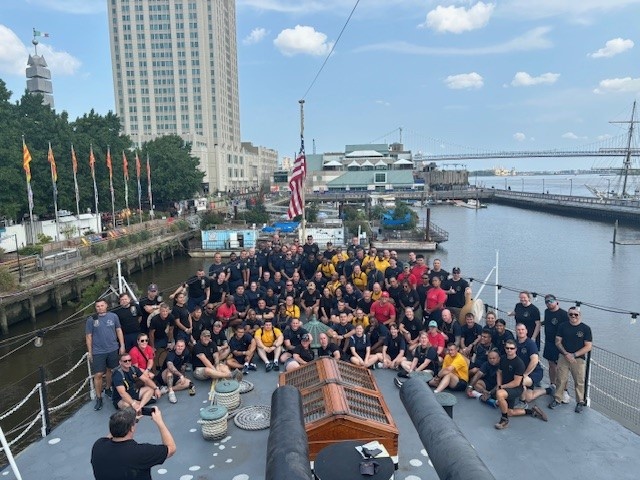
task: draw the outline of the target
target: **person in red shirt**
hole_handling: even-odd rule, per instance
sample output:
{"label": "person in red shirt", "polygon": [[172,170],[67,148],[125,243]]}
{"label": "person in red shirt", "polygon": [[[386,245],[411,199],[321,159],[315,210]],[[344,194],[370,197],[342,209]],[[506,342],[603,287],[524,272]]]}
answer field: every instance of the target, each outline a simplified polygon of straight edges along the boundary
{"label": "person in red shirt", "polygon": [[423,275],[428,274],[429,270],[424,258],[424,255],[420,254],[416,256],[416,263],[412,266],[411,270],[411,274],[415,276],[417,279],[421,279]]}
{"label": "person in red shirt", "polygon": [[445,348],[446,338],[438,329],[438,323],[432,319],[428,324],[427,336],[430,344],[437,352],[439,357],[443,358],[445,354]]}
{"label": "person in red shirt", "polygon": [[233,326],[233,322],[238,319],[238,313],[234,303],[234,296],[228,295],[225,300],[225,303],[219,306],[216,315],[217,319],[221,321],[223,325],[223,329],[227,328],[231,322],[232,327]]}
{"label": "person in red shirt", "polygon": [[148,335],[144,333],[140,333],[137,338],[137,344],[130,349],[129,354],[132,360],[132,365],[136,366],[142,371],[146,370],[152,379],[153,378],[152,367],[153,369],[154,355],[154,350],[149,344],[149,340]]}
{"label": "person in red shirt", "polygon": [[388,325],[392,323],[396,323],[396,311],[394,306],[389,300],[389,293],[384,290],[381,295],[380,299],[374,302],[371,307],[370,312],[370,316],[374,316],[380,324]]}
{"label": "person in red shirt", "polygon": [[441,281],[438,276],[434,276],[431,280],[432,288],[427,291],[425,306],[425,312],[428,316],[429,320],[433,320],[437,322],[441,322],[441,313],[448,298],[446,292],[441,287]]}
{"label": "person in red shirt", "polygon": [[403,283],[405,281],[409,282],[412,286],[412,288],[416,288],[418,281],[418,277],[414,276],[411,272],[410,266],[407,264],[405,264],[402,272],[398,275],[397,279],[399,283]]}

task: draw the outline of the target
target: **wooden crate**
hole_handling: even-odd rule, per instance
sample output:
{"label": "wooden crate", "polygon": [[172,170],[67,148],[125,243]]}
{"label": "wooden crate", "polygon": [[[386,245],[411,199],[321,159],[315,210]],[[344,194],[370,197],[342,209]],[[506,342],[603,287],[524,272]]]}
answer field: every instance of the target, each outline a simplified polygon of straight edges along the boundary
{"label": "wooden crate", "polygon": [[398,456],[398,430],[374,378],[368,369],[330,358],[321,358],[292,371],[280,374],[280,385],[293,385],[301,391],[304,421],[309,444],[310,460],[315,460],[316,455],[325,447],[338,441],[351,440],[359,441],[363,444],[376,440],[383,444],[391,456]]}

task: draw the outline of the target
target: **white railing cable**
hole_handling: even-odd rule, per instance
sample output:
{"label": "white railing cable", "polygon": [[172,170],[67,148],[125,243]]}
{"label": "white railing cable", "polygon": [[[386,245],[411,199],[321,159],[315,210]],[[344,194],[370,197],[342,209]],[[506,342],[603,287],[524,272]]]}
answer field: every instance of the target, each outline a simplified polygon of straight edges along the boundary
{"label": "white railing cable", "polygon": [[24,405],[35,392],[40,390],[39,389],[41,384],[37,383],[33,388],[21,401],[12,408],[1,415],[0,416],[0,420],[3,420],[12,414]]}

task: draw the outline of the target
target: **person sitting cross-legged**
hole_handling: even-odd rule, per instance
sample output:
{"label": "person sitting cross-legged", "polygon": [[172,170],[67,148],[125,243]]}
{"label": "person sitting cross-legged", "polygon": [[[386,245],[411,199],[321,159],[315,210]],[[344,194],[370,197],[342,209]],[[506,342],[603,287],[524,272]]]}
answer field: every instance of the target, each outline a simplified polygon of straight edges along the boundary
{"label": "person sitting cross-legged", "polygon": [[489,351],[487,359],[477,370],[469,382],[467,388],[467,397],[474,398],[480,396],[481,400],[486,402],[495,391],[497,384],[497,373],[500,363],[500,356],[496,348]]}
{"label": "person sitting cross-legged", "polygon": [[192,353],[193,377],[199,380],[214,379],[229,379],[234,378],[237,380],[242,380],[242,375],[239,370],[232,373],[229,369],[227,365],[221,363],[218,354],[217,347],[212,341],[210,330],[203,330],[200,336],[200,340],[194,347]]}
{"label": "person sitting cross-legged", "polygon": [[112,396],[113,404],[116,409],[123,409],[129,407],[133,408],[136,412],[140,412],[141,408],[150,402],[154,394],[159,398],[161,394],[160,390],[147,373],[132,365],[131,355],[128,353],[121,353],[119,360],[119,367],[114,369],[112,378],[114,389]]}
{"label": "person sitting cross-legged", "polygon": [[243,374],[247,374],[249,370],[256,370],[257,366],[252,361],[256,348],[256,342],[253,336],[246,332],[245,325],[242,323],[234,327],[234,334],[229,340],[229,346],[231,350],[231,355],[227,360],[227,365],[232,368],[241,369]]}
{"label": "person sitting cross-legged", "polygon": [[[421,332],[418,337],[418,344],[412,352],[413,357],[412,360],[403,360],[400,365],[401,367],[398,377],[408,378],[411,373],[415,371],[428,371],[435,375],[438,371],[438,358],[437,351],[429,344],[427,332]],[[396,385],[398,385],[398,381],[396,379]]]}
{"label": "person sitting cross-legged", "polygon": [[455,391],[462,391],[466,389],[468,380],[468,366],[467,361],[460,352],[456,344],[450,343],[447,347],[447,354],[444,359],[442,364],[442,368],[438,374],[429,382],[429,386],[436,387],[435,394],[448,388]]}
{"label": "person sitting cross-legged", "polygon": [[195,388],[190,380],[184,374],[186,369],[188,353],[184,339],[178,339],[175,344],[174,350],[169,352],[162,366],[159,378],[159,383],[163,383],[166,387],[162,387],[161,390],[167,389],[169,402],[173,404],[178,402],[174,391],[183,390],[189,388],[192,395],[195,394]]}

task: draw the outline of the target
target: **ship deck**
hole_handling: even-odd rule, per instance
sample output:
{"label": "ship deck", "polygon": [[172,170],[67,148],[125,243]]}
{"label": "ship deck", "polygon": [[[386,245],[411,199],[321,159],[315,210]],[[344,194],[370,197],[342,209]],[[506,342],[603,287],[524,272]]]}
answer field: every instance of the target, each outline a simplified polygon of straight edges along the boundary
{"label": "ship deck", "polygon": [[[548,397],[540,397],[537,402],[549,416],[548,423],[529,417],[512,418],[506,430],[498,431],[493,426],[499,418],[498,411],[476,400],[467,399],[463,393],[456,393],[458,403],[454,410],[454,420],[496,478],[516,478],[523,480],[546,478],[598,478],[635,479],[640,465],[640,437],[591,408],[585,408],[582,414],[573,413],[574,404],[564,405],[552,411],[547,409]],[[198,422],[199,409],[207,405],[209,383],[196,381],[197,395],[191,398],[185,391],[177,393],[179,402],[172,406],[164,396],[158,403],[177,444],[177,453],[163,465],[152,468],[153,479],[203,480],[207,479],[244,480],[265,478],[266,449],[269,430],[251,431],[241,430],[230,420],[226,438],[218,442],[203,441]],[[94,440],[108,433],[108,419],[114,408],[109,403],[99,412],[94,412],[92,403],[87,403],[75,414],[52,431],[49,436],[31,445],[15,458],[23,479],[77,480],[91,478],[90,452]],[[399,429],[399,467],[395,475],[396,480],[425,480],[438,478],[420,441],[418,435],[399,398],[399,391],[393,384],[394,371],[376,370],[374,375]],[[250,372],[246,379],[254,384],[255,389],[241,396],[243,406],[268,405],[278,380],[276,372],[266,373],[260,364],[258,372]],[[135,438],[139,442],[159,443],[160,439],[157,429],[150,419],[144,417],[138,425]],[[16,478],[8,466],[0,474],[0,478],[9,480]]]}

